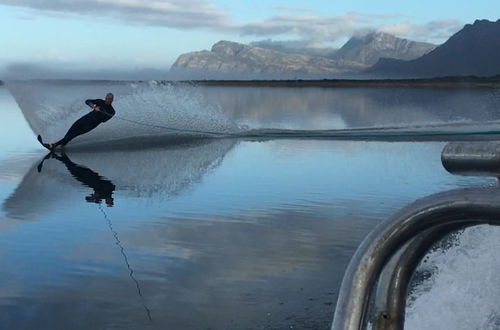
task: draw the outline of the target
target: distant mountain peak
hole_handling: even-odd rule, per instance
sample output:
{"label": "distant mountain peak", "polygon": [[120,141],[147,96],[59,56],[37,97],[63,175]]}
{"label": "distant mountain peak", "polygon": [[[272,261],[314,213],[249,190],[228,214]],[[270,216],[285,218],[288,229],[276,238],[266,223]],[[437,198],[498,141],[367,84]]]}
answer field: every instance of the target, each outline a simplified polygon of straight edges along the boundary
{"label": "distant mountain peak", "polygon": [[449,38],[446,42],[429,53],[417,59],[409,61],[402,61],[382,59],[368,71],[372,73],[394,76],[395,75],[402,76],[423,77],[473,75],[482,76],[491,76],[500,74],[500,20],[495,21],[483,20],[477,20],[472,24],[467,24],[462,29]]}
{"label": "distant mountain peak", "polygon": [[237,56],[237,54],[241,52],[245,47],[245,45],[240,43],[230,41],[222,40],[213,45],[211,49],[212,52],[222,55],[227,56]]}
{"label": "distant mountain peak", "polygon": [[364,40],[367,42],[371,42],[379,40],[388,39],[396,39],[397,37],[389,33],[377,30],[373,30],[363,35],[358,36],[354,36],[351,38]]}
{"label": "distant mountain peak", "polygon": [[341,59],[347,59],[361,63],[367,66],[373,65],[381,58],[390,58],[408,60],[417,58],[429,52],[437,46],[429,43],[417,42],[399,38],[391,34],[381,31],[373,31],[361,36],[354,36],[335,54],[334,58]]}
{"label": "distant mountain peak", "polygon": [[[490,25],[494,24],[498,22],[500,22],[500,20],[496,21],[492,21],[485,19],[476,19],[472,25],[478,26],[479,25]],[[468,24],[466,25],[470,25],[472,24]]]}

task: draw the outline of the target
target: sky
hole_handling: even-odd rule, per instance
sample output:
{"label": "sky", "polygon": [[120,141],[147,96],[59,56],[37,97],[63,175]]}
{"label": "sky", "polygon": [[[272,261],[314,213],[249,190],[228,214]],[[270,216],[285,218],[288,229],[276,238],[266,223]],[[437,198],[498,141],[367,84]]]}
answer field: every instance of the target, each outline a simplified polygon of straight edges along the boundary
{"label": "sky", "polygon": [[0,41],[3,46],[0,55],[0,78],[8,78],[17,74],[34,72],[47,68],[58,68],[76,72],[99,72],[104,75],[108,72],[122,70],[136,76],[147,75],[157,71],[166,72],[180,54],[209,48],[220,39],[245,43],[258,42],[278,42],[290,45],[308,47],[341,47],[352,35],[361,35],[374,30],[389,32],[399,37],[441,44],[466,24],[478,19],[498,20],[500,16],[500,1],[496,0],[422,0],[418,1],[372,0],[356,0],[344,1],[332,0],[288,1],[240,0],[0,0]]}

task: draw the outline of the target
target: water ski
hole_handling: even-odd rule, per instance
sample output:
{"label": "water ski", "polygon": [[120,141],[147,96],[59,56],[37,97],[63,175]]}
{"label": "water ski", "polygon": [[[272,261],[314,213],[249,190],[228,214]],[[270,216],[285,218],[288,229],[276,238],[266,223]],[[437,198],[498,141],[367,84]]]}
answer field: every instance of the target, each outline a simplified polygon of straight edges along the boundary
{"label": "water ski", "polygon": [[40,134],[39,136],[38,134],[37,139],[41,145],[47,149],[51,152],[53,152],[55,148],[54,148],[53,144],[44,143],[42,138]]}

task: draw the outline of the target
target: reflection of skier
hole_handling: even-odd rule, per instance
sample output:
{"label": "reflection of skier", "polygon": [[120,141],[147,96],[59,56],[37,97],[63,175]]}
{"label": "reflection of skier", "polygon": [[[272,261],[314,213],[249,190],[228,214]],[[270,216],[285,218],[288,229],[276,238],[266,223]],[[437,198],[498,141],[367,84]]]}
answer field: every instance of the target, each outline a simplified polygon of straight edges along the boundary
{"label": "reflection of skier", "polygon": [[[76,179],[84,185],[94,189],[93,193],[85,197],[87,202],[100,203],[104,200],[107,206],[111,207],[115,204],[112,195],[116,187],[111,181],[104,178],[97,173],[86,167],[72,162],[67,155],[63,153],[61,156],[54,153],[50,153],[43,159],[54,158],[64,163],[66,167],[75,179]],[[43,160],[38,167],[38,171],[40,172],[43,165]]]}
{"label": "reflection of skier", "polygon": [[38,135],[37,139],[43,146],[52,151],[59,146],[65,146],[70,141],[76,137],[92,130],[100,124],[105,122],[113,117],[116,112],[112,106],[113,98],[113,93],[108,93],[105,98],[105,100],[99,99],[94,100],[90,99],[85,101],[88,106],[92,108],[92,111],[78,119],[70,128],[62,139],[54,143],[44,143],[41,136]]}

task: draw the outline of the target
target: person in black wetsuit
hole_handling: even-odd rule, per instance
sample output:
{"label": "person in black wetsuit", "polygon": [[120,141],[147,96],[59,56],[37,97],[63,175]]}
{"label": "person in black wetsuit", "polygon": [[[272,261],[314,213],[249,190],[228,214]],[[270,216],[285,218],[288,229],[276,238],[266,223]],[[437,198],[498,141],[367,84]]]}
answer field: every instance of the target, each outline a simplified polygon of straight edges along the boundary
{"label": "person in black wetsuit", "polygon": [[41,136],[39,134],[37,138],[43,146],[52,151],[59,146],[63,147],[69,142],[76,137],[92,130],[102,123],[106,122],[114,116],[115,111],[111,104],[112,104],[114,97],[112,93],[108,93],[105,98],[105,100],[99,99],[89,99],[84,102],[93,110],[79,119],[70,127],[70,128],[62,139],[54,143],[43,143]]}

